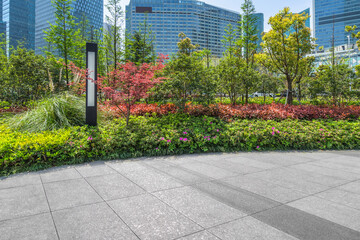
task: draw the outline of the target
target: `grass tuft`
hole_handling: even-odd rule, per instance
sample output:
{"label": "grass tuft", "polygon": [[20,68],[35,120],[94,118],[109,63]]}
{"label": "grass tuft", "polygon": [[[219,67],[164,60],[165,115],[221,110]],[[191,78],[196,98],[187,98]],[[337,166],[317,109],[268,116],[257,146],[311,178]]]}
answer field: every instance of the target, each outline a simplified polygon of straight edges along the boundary
{"label": "grass tuft", "polygon": [[59,129],[74,126],[81,126],[85,124],[85,100],[81,98],[65,93],[67,94],[57,95],[50,98],[44,99],[34,105],[36,107],[24,113],[15,116],[9,120],[9,124],[11,127],[20,131],[37,132]]}

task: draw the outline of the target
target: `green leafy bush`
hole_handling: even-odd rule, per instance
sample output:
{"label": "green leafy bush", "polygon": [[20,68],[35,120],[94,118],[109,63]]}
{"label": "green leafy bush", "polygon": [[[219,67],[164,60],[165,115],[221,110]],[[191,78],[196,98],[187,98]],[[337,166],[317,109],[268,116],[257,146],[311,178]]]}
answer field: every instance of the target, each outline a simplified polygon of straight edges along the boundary
{"label": "green leafy bush", "polygon": [[13,117],[9,122],[10,126],[18,130],[24,131],[35,132],[51,130],[64,128],[74,126],[79,126],[84,125],[85,121],[85,100],[82,98],[67,94],[64,94],[48,98],[36,103],[35,108],[24,113]]}
{"label": "green leafy bush", "polygon": [[255,151],[274,150],[303,150],[326,149],[360,149],[360,121],[343,121],[321,120],[306,121],[302,120],[267,121],[263,120],[235,120],[228,123],[217,118],[172,114],[160,118],[147,116],[137,117],[131,117],[131,125],[127,127],[124,119],[116,119],[102,124],[97,128],[92,128],[85,126],[34,133],[14,131],[6,125],[0,125],[0,175],[5,175],[11,173],[28,170],[36,170],[53,166],[97,160],[118,159],[145,156],[153,156],[207,152]]}

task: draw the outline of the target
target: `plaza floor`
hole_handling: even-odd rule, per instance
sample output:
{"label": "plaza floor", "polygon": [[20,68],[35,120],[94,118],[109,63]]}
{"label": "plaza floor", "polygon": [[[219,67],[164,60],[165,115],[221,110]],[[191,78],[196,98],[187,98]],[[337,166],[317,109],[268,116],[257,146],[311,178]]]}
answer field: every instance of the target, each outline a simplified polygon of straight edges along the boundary
{"label": "plaza floor", "polygon": [[37,240],[48,239],[147,239],[151,240],[162,239],[203,240],[228,239],[266,239],[270,240],[287,239],[325,240],[360,239],[360,151],[318,151],[314,152],[276,152],[188,155],[175,157],[145,158],[123,161],[96,162],[82,165],[60,167],[39,172],[15,175],[11,177],[0,179],[0,239],[33,239]]}

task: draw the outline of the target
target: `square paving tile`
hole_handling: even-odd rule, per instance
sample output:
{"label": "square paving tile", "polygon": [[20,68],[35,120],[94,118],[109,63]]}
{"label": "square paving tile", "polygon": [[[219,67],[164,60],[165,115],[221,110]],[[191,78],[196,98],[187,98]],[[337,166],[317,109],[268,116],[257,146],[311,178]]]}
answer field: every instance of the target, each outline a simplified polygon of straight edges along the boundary
{"label": "square paving tile", "polygon": [[51,210],[57,210],[94,203],[103,201],[101,198],[87,182],[83,179],[76,179],[74,180],[70,180],[50,183],[44,184],[44,186],[48,199]]}
{"label": "square paving tile", "polygon": [[338,156],[336,153],[336,151],[332,152],[333,151],[310,151],[306,152],[301,151],[297,152],[291,152],[292,155],[301,156],[308,158],[310,158],[316,160],[321,160],[330,158]]}
{"label": "square paving tile", "polygon": [[353,182],[340,186],[339,189],[340,189],[355,193],[360,194],[360,180],[358,181]]}
{"label": "square paving tile", "polygon": [[264,181],[268,181],[280,186],[290,189],[293,189],[302,192],[306,194],[312,194],[320,192],[329,189],[330,187],[309,181],[309,179],[304,176],[300,176],[296,174],[292,174],[285,171],[280,172],[278,171],[265,171],[263,172],[262,172],[250,174],[248,176],[259,179]]}
{"label": "square paving tile", "polygon": [[202,230],[201,227],[180,213],[153,196],[146,194],[124,199],[112,201],[109,202],[110,205],[133,231],[142,239],[147,239],[151,240],[160,239],[173,239],[188,235]]}
{"label": "square paving tile", "polygon": [[76,167],[77,171],[79,171],[82,176],[84,177],[88,177],[104,175],[116,173],[116,172],[105,164],[103,163],[90,163],[92,164],[88,164]]}
{"label": "square paving tile", "polygon": [[49,209],[45,194],[42,185],[30,185],[26,186],[13,188],[4,189],[0,190],[0,221],[4,220],[33,215],[41,213],[49,212]]}
{"label": "square paving tile", "polygon": [[110,239],[116,240],[119,239],[129,240],[134,239],[138,239],[136,236],[126,225],[113,211],[106,203],[95,204],[57,211],[53,213],[54,220],[59,234],[60,239],[81,239],[85,240]]}
{"label": "square paving tile", "polygon": [[254,159],[253,155],[254,156],[256,156],[256,154],[254,155],[251,154],[251,155],[247,157],[243,157],[235,155],[229,158],[227,158],[227,160],[235,163],[240,164],[247,166],[258,168],[263,170],[267,169],[271,169],[280,167],[281,166],[272,163],[268,163]]}
{"label": "square paving tile", "polygon": [[0,189],[10,188],[13,187],[18,187],[28,185],[41,184],[41,180],[39,174],[35,173],[26,173],[24,174],[18,174],[5,178],[0,178]]}
{"label": "square paving tile", "polygon": [[233,161],[226,159],[205,159],[204,161],[200,161],[203,163],[224,169],[229,171],[234,172],[241,174],[244,174],[258,172],[264,170],[261,168],[255,167],[242,164],[239,162]]}
{"label": "square paving tile", "polygon": [[291,168],[314,173],[320,175],[318,176],[323,176],[323,175],[332,177],[336,177],[341,179],[345,179],[350,181],[358,179],[360,179],[360,175],[358,174],[347,172],[338,169],[334,169],[318,166],[312,163],[306,163],[304,164],[300,164],[291,166]]}
{"label": "square paving tile", "polygon": [[148,161],[145,164],[157,169],[162,172],[174,178],[179,180],[187,185],[189,184],[189,185],[202,182],[210,181],[212,179],[211,178],[204,176],[199,175],[201,174],[194,173],[188,170],[180,168],[181,167],[170,165],[163,161],[158,161],[154,162]]}
{"label": "square paving tile", "polygon": [[145,191],[124,177],[119,174],[112,174],[108,175],[86,178],[88,182],[104,200],[112,200],[138,195],[146,192]]}
{"label": "square paving tile", "polygon": [[246,214],[226,205],[191,187],[184,187],[175,189],[163,191],[155,193],[157,197],[186,216],[205,228],[207,228],[223,223],[245,216]]}
{"label": "square paving tile", "polygon": [[308,240],[355,240],[360,239],[360,232],[351,229],[317,216],[286,205],[282,205],[265,211],[263,211],[251,216],[264,223],[299,239]]}
{"label": "square paving tile", "polygon": [[277,185],[273,183],[266,181],[247,176],[239,176],[221,180],[220,181],[231,185],[260,195],[271,199],[280,202],[284,203],[301,198],[306,197],[308,194],[298,191]]}
{"label": "square paving tile", "polygon": [[52,218],[50,213],[46,213],[22,218],[0,222],[0,239],[5,240],[49,240],[58,239]]}
{"label": "square paving tile", "polygon": [[334,202],[350,207],[360,210],[360,194],[354,193],[336,188],[335,189],[331,189],[321,193],[314,195],[323,199]]}
{"label": "square paving tile", "polygon": [[226,240],[231,240],[235,239],[240,240],[259,239],[264,240],[295,240],[298,239],[281,231],[266,224],[251,217],[247,217],[228,223],[209,229],[208,230],[221,239]]}
{"label": "square paving tile", "polygon": [[200,232],[183,237],[179,238],[179,240],[218,240],[220,239],[207,231],[202,231]]}
{"label": "square paving tile", "polygon": [[314,161],[314,159],[309,158],[302,156],[297,156],[287,152],[274,152],[272,153],[263,153],[256,155],[253,156],[253,159],[267,163],[268,163],[281,166],[288,166],[297,164],[302,163]]}
{"label": "square paving tile", "polygon": [[45,183],[54,182],[59,181],[75,179],[82,178],[82,176],[72,167],[64,167],[66,168],[61,168],[51,169],[41,174],[41,178],[44,184]]}
{"label": "square paving tile", "polygon": [[312,214],[344,226],[352,229],[356,231],[360,231],[360,211],[352,208],[322,199],[317,197],[312,196],[287,204],[290,206]]}
{"label": "square paving tile", "polygon": [[143,188],[147,191],[151,192],[163,190],[183,186],[181,182],[163,173],[148,166],[142,165],[138,163],[134,162],[127,162],[123,163],[112,163],[110,166],[119,172],[124,176]]}
{"label": "square paving tile", "polygon": [[226,204],[227,205],[247,214],[251,214],[278,206],[280,203],[251,192],[242,189],[231,187],[221,182],[208,182],[194,185],[195,188]]}
{"label": "square paving tile", "polygon": [[332,169],[339,170],[351,173],[360,174],[360,167],[349,166],[338,162],[328,161],[323,160],[319,161],[313,162],[313,164],[321,167],[328,168]]}
{"label": "square paving tile", "polygon": [[185,164],[181,165],[181,167],[211,178],[216,179],[224,178],[226,177],[235,176],[239,174],[231,171],[230,171],[217,167],[200,162],[196,162],[198,163],[193,163]]}

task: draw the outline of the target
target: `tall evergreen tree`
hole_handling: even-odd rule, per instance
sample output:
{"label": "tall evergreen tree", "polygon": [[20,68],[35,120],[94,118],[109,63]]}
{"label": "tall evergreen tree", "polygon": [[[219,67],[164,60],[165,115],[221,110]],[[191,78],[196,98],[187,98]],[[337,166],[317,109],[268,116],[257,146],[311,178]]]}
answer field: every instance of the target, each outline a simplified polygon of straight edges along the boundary
{"label": "tall evergreen tree", "polygon": [[57,55],[64,59],[65,67],[65,78],[67,85],[69,82],[69,62],[74,61],[78,65],[82,65],[81,61],[83,61],[81,55],[83,55],[79,48],[81,49],[85,47],[85,42],[81,40],[80,33],[80,29],[76,28],[78,24],[75,21],[75,17],[71,13],[72,7],[71,7],[73,0],[53,0],[52,3],[56,10],[55,13],[55,24],[50,24],[50,28],[45,31],[46,36],[45,39],[53,49],[47,48],[47,54],[53,55]]}
{"label": "tall evergreen tree", "polygon": [[106,54],[108,66],[113,65],[113,69],[117,69],[117,63],[121,62],[123,57],[123,50],[122,46],[123,42],[123,35],[122,31],[123,31],[122,27],[124,19],[124,14],[121,5],[121,0],[109,0],[106,6],[108,11],[108,15],[106,15],[106,21],[108,25],[104,30],[104,43],[106,50]]}
{"label": "tall evergreen tree", "polygon": [[142,24],[140,22],[139,28],[133,35],[128,37],[126,41],[126,59],[139,65],[143,63],[148,63],[155,62],[156,58],[154,47],[154,35],[152,34],[151,25],[148,24],[147,17]]}

